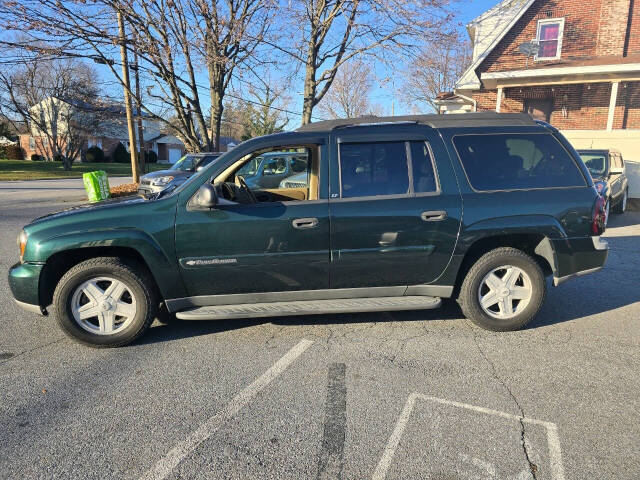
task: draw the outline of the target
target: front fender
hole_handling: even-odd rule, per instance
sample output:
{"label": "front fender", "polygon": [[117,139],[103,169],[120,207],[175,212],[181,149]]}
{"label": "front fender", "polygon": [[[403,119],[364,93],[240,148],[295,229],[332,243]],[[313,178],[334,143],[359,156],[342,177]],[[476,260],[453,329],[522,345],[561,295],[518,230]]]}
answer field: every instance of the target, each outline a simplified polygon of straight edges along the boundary
{"label": "front fender", "polygon": [[56,235],[39,241],[34,245],[30,246],[32,261],[39,263],[46,263],[53,255],[67,251],[88,248],[105,248],[105,253],[109,247],[119,247],[132,249],[141,255],[156,281],[163,295],[169,295],[174,296],[179,293],[184,294],[184,288],[177,274],[177,267],[161,246],[151,235],[137,228],[116,228],[114,229],[99,229],[88,231]]}

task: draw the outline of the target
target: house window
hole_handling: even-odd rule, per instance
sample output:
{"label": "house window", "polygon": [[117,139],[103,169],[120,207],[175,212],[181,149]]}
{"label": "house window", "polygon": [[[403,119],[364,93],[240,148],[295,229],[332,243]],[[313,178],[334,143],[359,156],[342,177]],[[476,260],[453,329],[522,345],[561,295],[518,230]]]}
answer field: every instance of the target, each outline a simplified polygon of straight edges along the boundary
{"label": "house window", "polygon": [[30,136],[29,139],[29,149],[31,150],[35,150],[36,146],[35,142],[35,138],[32,136]]}
{"label": "house window", "polygon": [[538,21],[537,32],[537,38],[536,40],[540,47],[540,48],[535,60],[544,60],[559,59],[561,56],[562,40],[564,25],[564,18],[558,19],[547,19]]}

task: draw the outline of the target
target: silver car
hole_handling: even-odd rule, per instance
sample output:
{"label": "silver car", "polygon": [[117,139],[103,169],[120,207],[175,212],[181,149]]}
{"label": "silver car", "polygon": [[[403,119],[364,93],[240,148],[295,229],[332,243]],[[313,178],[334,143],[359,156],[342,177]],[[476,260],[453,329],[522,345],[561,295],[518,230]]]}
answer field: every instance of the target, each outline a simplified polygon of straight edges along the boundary
{"label": "silver car", "polygon": [[141,177],[138,189],[138,193],[146,195],[158,193],[168,188],[177,186],[183,183],[193,174],[212,162],[219,157],[222,153],[212,152],[207,153],[198,153],[185,155],[168,169],[152,172]]}

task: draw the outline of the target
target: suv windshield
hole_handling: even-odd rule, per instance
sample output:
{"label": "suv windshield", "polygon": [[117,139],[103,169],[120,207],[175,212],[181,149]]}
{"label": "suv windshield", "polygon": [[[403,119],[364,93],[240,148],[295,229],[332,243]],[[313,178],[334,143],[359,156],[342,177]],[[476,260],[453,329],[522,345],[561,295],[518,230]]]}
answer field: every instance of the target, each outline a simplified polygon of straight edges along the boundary
{"label": "suv windshield", "polygon": [[169,170],[178,171],[185,171],[183,172],[193,171],[198,159],[195,155],[185,155],[172,166]]}
{"label": "suv windshield", "polygon": [[592,176],[596,177],[601,176],[605,174],[607,170],[607,159],[605,153],[580,153],[581,158],[590,172]]}

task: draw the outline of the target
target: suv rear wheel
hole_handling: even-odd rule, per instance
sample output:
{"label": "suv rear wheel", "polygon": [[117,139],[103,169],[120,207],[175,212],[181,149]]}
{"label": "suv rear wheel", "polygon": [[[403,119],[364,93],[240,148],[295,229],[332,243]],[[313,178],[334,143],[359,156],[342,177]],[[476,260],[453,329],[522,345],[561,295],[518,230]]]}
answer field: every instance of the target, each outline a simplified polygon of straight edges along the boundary
{"label": "suv rear wheel", "polygon": [[128,344],[143,334],[153,321],[155,317],[157,302],[152,280],[146,270],[140,267],[128,264],[117,258],[101,257],[84,261],[70,269],[61,279],[54,292],[53,305],[57,322],[65,333],[77,341],[93,347],[114,347]]}
{"label": "suv rear wheel", "polygon": [[625,212],[626,211],[628,196],[628,189],[625,189],[623,193],[622,197],[616,206],[614,207],[613,211],[616,213],[621,214]]}
{"label": "suv rear wheel", "polygon": [[469,270],[463,282],[458,300],[465,316],[478,326],[493,331],[509,331],[521,328],[534,318],[542,306],[546,292],[546,285],[544,275],[538,263],[531,257],[518,249],[507,247],[501,247],[484,254]]}

